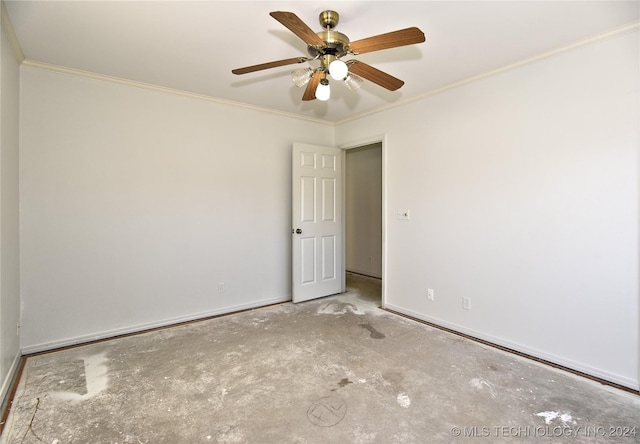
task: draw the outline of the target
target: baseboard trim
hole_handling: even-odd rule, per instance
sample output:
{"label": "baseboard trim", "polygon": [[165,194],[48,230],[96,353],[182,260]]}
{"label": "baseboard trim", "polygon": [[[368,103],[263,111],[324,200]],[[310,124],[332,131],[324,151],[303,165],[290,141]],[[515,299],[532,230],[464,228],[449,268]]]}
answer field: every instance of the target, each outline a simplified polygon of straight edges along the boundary
{"label": "baseboard trim", "polygon": [[573,362],[569,362],[558,357],[554,356],[494,337],[437,319],[429,317],[388,303],[383,310],[415,321],[483,344],[500,350],[526,358],[531,360],[599,383],[629,393],[640,396],[640,390],[637,382],[620,376],[604,372],[598,369],[589,367]]}
{"label": "baseboard trim", "polygon": [[279,304],[291,301],[291,296],[276,298],[247,304],[243,304],[191,315],[163,320],[145,324],[141,324],[121,329],[116,329],[62,340],[23,347],[22,351],[23,355],[27,357],[45,353],[53,352],[65,349],[118,338],[176,326],[189,323],[203,321],[214,318],[238,313],[250,310]]}
{"label": "baseboard trim", "polygon": [[351,274],[362,276],[369,278],[380,280],[382,279],[381,276],[377,276],[363,272],[361,272],[353,270],[346,270],[346,273]]}
{"label": "baseboard trim", "polygon": [[17,389],[19,384],[26,360],[19,350],[13,361],[9,372],[3,383],[1,391],[2,397],[2,402],[1,406],[2,416],[0,422],[0,436],[1,436],[7,421]]}

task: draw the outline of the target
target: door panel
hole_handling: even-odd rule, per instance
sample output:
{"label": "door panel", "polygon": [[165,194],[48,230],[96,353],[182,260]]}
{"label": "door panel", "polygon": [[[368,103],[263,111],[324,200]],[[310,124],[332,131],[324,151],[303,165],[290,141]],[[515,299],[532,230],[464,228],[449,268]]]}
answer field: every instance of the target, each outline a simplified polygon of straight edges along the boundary
{"label": "door panel", "polygon": [[344,272],[342,261],[342,151],[336,148],[294,143],[292,169],[292,234],[293,302],[299,302],[338,293],[343,290],[341,276]]}
{"label": "door panel", "polygon": [[336,202],[335,187],[335,179],[329,178],[322,178],[322,222],[333,222],[335,219],[336,208],[335,207]]}
{"label": "door panel", "polygon": [[316,196],[315,185],[316,181],[315,177],[301,177],[300,183],[301,189],[301,198],[300,202],[301,208],[301,221],[313,223],[315,220],[315,194]]}
{"label": "door panel", "polygon": [[316,257],[315,248],[315,238],[300,238],[301,256],[301,283],[304,285],[315,282],[315,255]]}
{"label": "door panel", "polygon": [[334,279],[336,275],[336,268],[335,258],[336,254],[335,241],[335,236],[322,236],[322,278],[324,281]]}

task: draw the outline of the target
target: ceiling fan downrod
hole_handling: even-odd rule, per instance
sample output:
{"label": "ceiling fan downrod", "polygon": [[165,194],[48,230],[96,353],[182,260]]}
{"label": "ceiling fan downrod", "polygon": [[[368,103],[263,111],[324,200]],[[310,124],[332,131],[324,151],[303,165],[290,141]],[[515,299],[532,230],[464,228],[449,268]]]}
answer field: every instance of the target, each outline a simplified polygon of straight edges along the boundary
{"label": "ceiling fan downrod", "polygon": [[349,49],[350,40],[347,36],[337,31],[333,30],[339,21],[339,15],[336,11],[326,10],[319,14],[319,20],[320,24],[325,30],[315,33],[325,44],[321,47],[312,45],[308,45],[307,51],[312,58],[316,58],[325,55],[330,55],[339,58],[347,54]]}

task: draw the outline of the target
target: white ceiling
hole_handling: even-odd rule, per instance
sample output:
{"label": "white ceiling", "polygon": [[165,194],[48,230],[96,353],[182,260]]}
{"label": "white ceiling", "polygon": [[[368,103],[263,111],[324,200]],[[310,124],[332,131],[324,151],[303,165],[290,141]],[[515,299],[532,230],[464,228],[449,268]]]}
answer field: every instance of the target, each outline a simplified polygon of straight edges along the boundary
{"label": "white ceiling", "polygon": [[[409,1],[101,1],[5,1],[7,12],[26,60],[92,72],[334,122],[414,98],[446,86],[553,50],[637,21],[640,16],[640,1]],[[426,35],[426,43],[360,55],[358,59],[405,81],[401,89],[392,93],[366,80],[358,93],[352,93],[343,84],[332,82],[332,98],[327,102],[301,102],[303,91],[292,84],[289,72],[302,65],[293,65],[237,76],[230,72],[234,68],[306,55],[306,45],[281,24],[269,16],[270,11],[293,11],[314,30],[319,31],[318,14],[325,9],[333,9],[341,15],[337,30],[347,35],[351,41],[412,26],[418,26]]]}

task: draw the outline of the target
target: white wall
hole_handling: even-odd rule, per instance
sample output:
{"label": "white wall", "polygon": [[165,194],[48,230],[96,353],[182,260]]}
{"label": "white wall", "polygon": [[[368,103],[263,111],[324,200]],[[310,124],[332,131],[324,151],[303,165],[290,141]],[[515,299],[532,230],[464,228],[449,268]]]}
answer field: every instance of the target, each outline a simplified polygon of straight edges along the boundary
{"label": "white wall", "polygon": [[345,236],[346,270],[375,277],[382,278],[382,150],[381,143],[346,150],[345,179]]}
{"label": "white wall", "polygon": [[[637,389],[639,368],[638,157],[639,37],[637,32],[603,40],[446,91],[413,103],[338,126],[335,141],[340,145],[368,136],[386,133],[387,237],[386,303],[388,307]],[[397,209],[411,209],[410,221],[396,220]],[[471,298],[471,310],[462,310],[462,297]],[[426,288],[435,289],[435,301],[427,301]]]}
{"label": "white wall", "polygon": [[[335,129],[331,126],[132,87],[21,67],[20,130],[21,290],[24,304],[22,347],[30,352],[189,318],[287,299],[290,291],[290,151],[292,141],[347,146],[352,142],[385,133],[387,218],[386,299],[388,307],[638,389],[639,312],[638,301],[638,32],[601,41],[435,95],[423,100],[343,124]],[[398,209],[411,209],[411,221],[401,221],[394,217]],[[471,297],[472,310],[462,310],[462,297]],[[435,302],[426,301],[426,288],[435,288]],[[225,281],[226,292],[218,295],[217,283]]]}
{"label": "white wall", "polygon": [[19,68],[3,28],[0,34],[0,202],[0,385],[0,400],[4,400],[12,381],[12,377],[19,363],[20,353],[17,325],[20,318],[19,243],[18,162],[19,128],[18,124],[19,108]]}
{"label": "white wall", "polygon": [[[21,130],[20,185],[23,321],[22,350],[29,352],[156,325],[290,299],[291,142],[333,144],[332,126],[212,102],[22,66],[21,75]],[[218,282],[225,282],[225,293],[218,293]]]}

